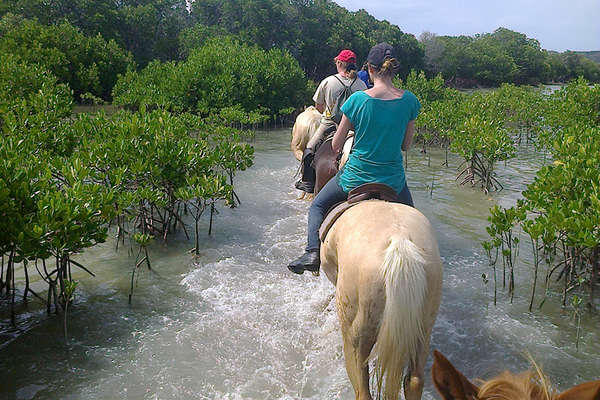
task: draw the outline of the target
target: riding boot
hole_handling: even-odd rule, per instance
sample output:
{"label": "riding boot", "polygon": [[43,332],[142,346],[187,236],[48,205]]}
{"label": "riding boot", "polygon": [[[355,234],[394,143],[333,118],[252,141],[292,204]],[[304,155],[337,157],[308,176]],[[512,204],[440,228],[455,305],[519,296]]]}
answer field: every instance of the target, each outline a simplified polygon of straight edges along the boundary
{"label": "riding boot", "polygon": [[314,250],[307,251],[300,257],[289,264],[288,267],[289,270],[297,274],[303,274],[305,270],[313,272],[314,274],[318,274],[320,267],[320,253],[318,249]]}
{"label": "riding boot", "polygon": [[314,169],[312,165],[314,158],[314,151],[310,148],[306,148],[304,151],[302,161],[302,178],[294,185],[298,189],[310,193],[314,193],[314,186],[316,179],[316,174]]}

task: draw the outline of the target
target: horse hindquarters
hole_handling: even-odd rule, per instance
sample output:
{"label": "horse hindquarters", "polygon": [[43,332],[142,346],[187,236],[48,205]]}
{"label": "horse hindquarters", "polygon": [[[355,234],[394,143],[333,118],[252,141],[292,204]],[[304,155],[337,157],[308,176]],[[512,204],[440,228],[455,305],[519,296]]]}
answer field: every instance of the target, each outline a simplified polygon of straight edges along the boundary
{"label": "horse hindquarters", "polygon": [[304,111],[298,115],[292,129],[292,136],[290,145],[291,150],[298,161],[302,161],[302,155],[309,140],[318,128],[320,124],[321,115],[314,106],[310,106]]}
{"label": "horse hindquarters", "polygon": [[368,359],[377,358],[376,369],[378,398],[397,400],[402,381],[403,368],[408,364],[410,373],[406,375],[405,388],[406,400],[421,399],[424,369],[428,353],[431,331],[437,314],[441,294],[442,266],[433,230],[425,217],[415,209],[401,204],[395,204],[377,200],[370,200],[349,209],[335,223],[329,232],[321,249],[322,268],[328,277],[337,287],[336,294],[339,318],[344,340],[344,351],[348,373],[358,399],[371,399],[368,386]]}

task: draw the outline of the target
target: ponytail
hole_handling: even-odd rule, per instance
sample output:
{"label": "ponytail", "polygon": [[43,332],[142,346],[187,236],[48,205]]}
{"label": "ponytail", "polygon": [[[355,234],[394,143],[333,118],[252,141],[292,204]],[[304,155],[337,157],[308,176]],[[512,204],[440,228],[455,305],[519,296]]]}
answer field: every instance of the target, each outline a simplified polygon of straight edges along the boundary
{"label": "ponytail", "polygon": [[396,58],[392,58],[388,57],[384,61],[382,65],[378,69],[375,65],[370,64],[373,69],[375,74],[379,76],[393,76],[398,70],[400,65]]}
{"label": "ponytail", "polygon": [[352,63],[346,67],[346,72],[349,78],[353,79],[356,78],[357,74],[357,68],[356,64]]}
{"label": "ponytail", "polygon": [[393,74],[398,70],[399,66],[399,65],[398,61],[394,58],[386,58],[380,69],[380,73],[384,75]]}

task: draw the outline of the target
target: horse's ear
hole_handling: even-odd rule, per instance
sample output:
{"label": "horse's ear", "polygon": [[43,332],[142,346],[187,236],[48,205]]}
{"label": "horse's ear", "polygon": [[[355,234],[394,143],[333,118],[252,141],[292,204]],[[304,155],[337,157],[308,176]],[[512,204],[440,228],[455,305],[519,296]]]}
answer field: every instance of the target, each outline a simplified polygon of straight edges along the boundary
{"label": "horse's ear", "polygon": [[479,389],[473,384],[461,373],[438,351],[434,349],[434,360],[432,370],[432,376],[435,387],[442,396],[444,400],[476,400]]}
{"label": "horse's ear", "polygon": [[580,384],[560,394],[557,398],[557,400],[600,400],[600,380],[596,380]]}

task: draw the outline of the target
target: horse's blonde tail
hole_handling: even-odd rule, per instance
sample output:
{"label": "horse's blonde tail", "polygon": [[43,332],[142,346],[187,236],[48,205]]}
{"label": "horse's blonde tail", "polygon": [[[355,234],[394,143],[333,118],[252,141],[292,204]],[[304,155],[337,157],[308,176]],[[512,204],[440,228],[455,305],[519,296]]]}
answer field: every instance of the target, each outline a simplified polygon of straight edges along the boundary
{"label": "horse's blonde tail", "polygon": [[[404,368],[408,361],[415,362],[419,345],[425,340],[425,334],[423,324],[427,282],[426,283],[425,260],[419,249],[413,242],[406,238],[396,236],[391,238],[390,243],[385,251],[383,262],[380,269],[381,277],[384,283],[386,296],[385,305],[377,339],[375,346],[369,359],[376,359],[374,372],[377,385],[377,392],[378,398],[390,399],[397,399],[401,388]],[[385,377],[385,389],[383,387]]]}

